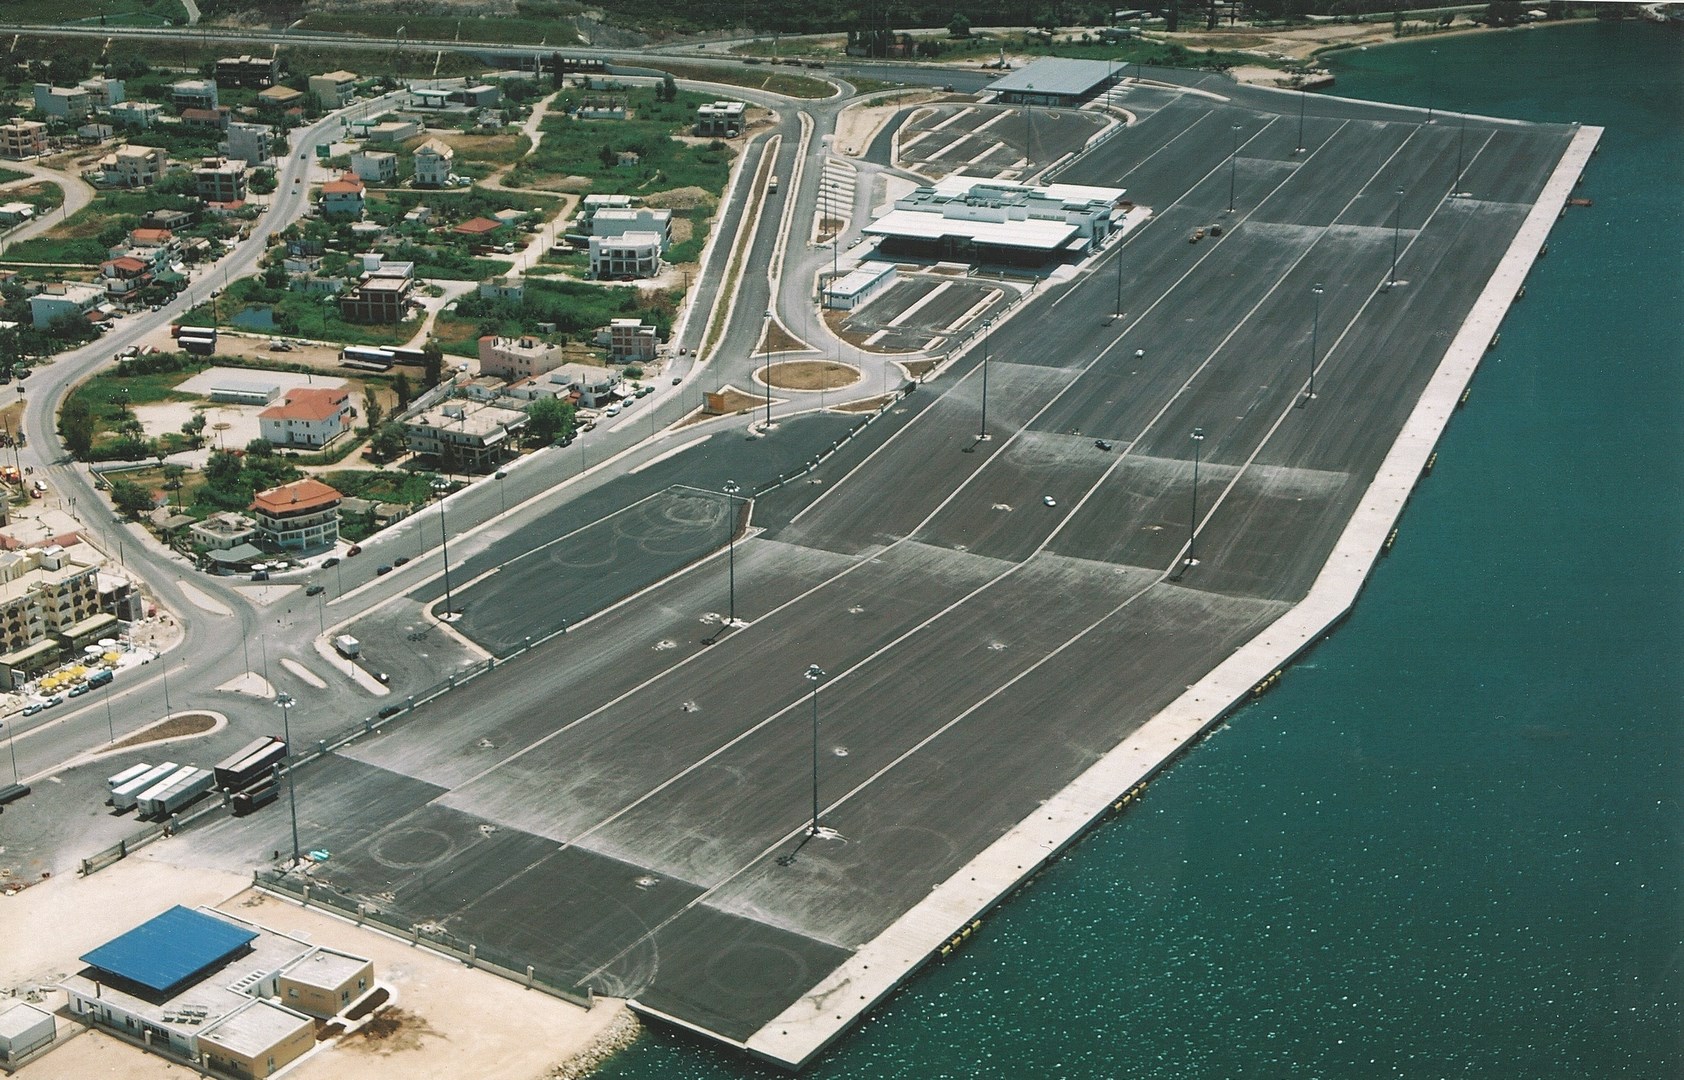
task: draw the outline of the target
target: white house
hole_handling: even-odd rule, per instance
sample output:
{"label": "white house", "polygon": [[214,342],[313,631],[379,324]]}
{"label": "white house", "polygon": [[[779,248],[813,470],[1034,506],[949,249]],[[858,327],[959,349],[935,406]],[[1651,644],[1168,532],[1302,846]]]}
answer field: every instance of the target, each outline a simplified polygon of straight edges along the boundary
{"label": "white house", "polygon": [[303,387],[287,392],[281,403],[269,407],[259,414],[260,436],[276,446],[318,448],[326,445],[349,429],[354,412],[349,393],[344,387],[335,388]]}
{"label": "white house", "polygon": [[429,187],[442,187],[448,184],[453,165],[454,152],[452,148],[438,139],[429,139],[415,149],[413,156],[414,166],[413,182],[416,186]]}
{"label": "white house", "polygon": [[59,283],[46,285],[41,292],[29,298],[33,325],[37,328],[46,328],[54,318],[67,315],[81,316],[93,310],[106,298],[106,290],[96,285],[76,283]]}
{"label": "white house", "polygon": [[397,179],[397,154],[383,151],[356,151],[351,154],[351,162],[352,170],[358,178],[368,183],[391,183]]}
{"label": "white house", "polygon": [[631,278],[648,278],[658,274],[662,266],[661,256],[665,246],[662,235],[654,232],[629,232],[615,237],[591,236],[589,240],[589,255],[592,276],[598,279]]}

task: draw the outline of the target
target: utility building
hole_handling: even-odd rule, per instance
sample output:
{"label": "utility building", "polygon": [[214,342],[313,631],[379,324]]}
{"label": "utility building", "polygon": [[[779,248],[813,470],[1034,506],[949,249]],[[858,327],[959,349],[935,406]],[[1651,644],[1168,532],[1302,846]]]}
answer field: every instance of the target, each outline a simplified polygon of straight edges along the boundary
{"label": "utility building", "polygon": [[1002,103],[1055,107],[1074,107],[1095,97],[1104,90],[1120,81],[1120,68],[1113,62],[1049,57],[1037,60],[993,82],[988,88]]}

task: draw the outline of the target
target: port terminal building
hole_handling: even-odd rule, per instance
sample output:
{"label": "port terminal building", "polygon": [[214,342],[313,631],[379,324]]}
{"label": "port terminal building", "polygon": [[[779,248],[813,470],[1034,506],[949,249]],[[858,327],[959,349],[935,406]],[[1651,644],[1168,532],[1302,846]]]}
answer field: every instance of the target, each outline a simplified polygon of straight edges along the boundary
{"label": "port terminal building", "polygon": [[994,81],[988,88],[999,103],[1054,107],[1074,107],[1090,100],[1121,81],[1122,66],[1106,61],[1048,57],[1037,60]]}
{"label": "port terminal building", "polygon": [[896,201],[892,209],[863,228],[864,233],[878,238],[878,251],[886,257],[959,261],[1039,268],[1060,260],[1078,259],[1097,249],[1120,223],[1126,207],[1124,189],[1064,184],[1035,185],[951,174],[930,186],[921,187]]}

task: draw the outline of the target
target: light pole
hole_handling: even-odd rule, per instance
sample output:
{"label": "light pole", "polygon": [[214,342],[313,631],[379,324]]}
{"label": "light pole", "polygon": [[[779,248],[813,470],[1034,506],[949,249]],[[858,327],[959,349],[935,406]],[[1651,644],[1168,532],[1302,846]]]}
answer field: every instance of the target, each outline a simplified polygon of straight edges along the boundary
{"label": "light pole", "polygon": [[1300,108],[1298,136],[1294,154],[1302,153],[1306,150],[1304,137],[1306,89],[1300,81]]}
{"label": "light pole", "polygon": [[1304,402],[1306,403],[1316,397],[1314,386],[1315,374],[1319,361],[1318,351],[1319,323],[1319,302],[1324,290],[1322,283],[1317,282],[1312,287],[1313,303],[1312,346],[1309,362],[1309,380]]}
{"label": "light pole", "polygon": [[500,514],[506,514],[507,510],[506,499],[506,493],[504,485],[507,475],[506,470],[498,469],[493,477],[498,481],[498,489],[500,497]]}
{"label": "light pole", "polygon": [[1202,428],[1194,428],[1190,436],[1193,443],[1193,471],[1190,507],[1190,525],[1187,555],[1184,562],[1184,569],[1197,565],[1198,561],[1195,554],[1197,519],[1197,491],[1201,444],[1205,436]]}
{"label": "light pole", "polygon": [[769,432],[772,420],[772,411],[771,388],[769,372],[770,366],[771,344],[770,332],[772,312],[767,309],[764,319],[765,326],[764,341],[765,348],[763,370],[763,381],[765,389],[765,405],[766,413],[765,426]]}
{"label": "light pole", "polygon": [[1118,249],[1115,254],[1117,259],[1116,294],[1116,302],[1114,320],[1119,320],[1123,318],[1122,302],[1123,288],[1123,260],[1120,248],[1122,242],[1120,238],[1116,243]]}
{"label": "light pole", "polygon": [[1429,50],[1428,81],[1427,94],[1428,100],[1426,124],[1434,124],[1434,115],[1433,102],[1436,72],[1436,63],[1437,49],[1433,48]]}
{"label": "light pole", "polygon": [[1233,213],[1235,208],[1235,191],[1240,125],[1236,123],[1231,125],[1232,137],[1230,160],[1230,199],[1227,212]]}
{"label": "light pole", "polygon": [[808,832],[808,836],[817,836],[819,831],[818,761],[819,731],[818,696],[819,682],[827,675],[817,664],[811,664],[805,673],[805,677],[813,684],[811,692],[812,710],[812,817]]}
{"label": "light pole", "polygon": [[1466,115],[1464,111],[1461,115],[1458,136],[1458,154],[1455,181],[1451,193],[1452,197],[1461,197],[1462,180],[1464,167],[1464,154],[1466,123]]}
{"label": "light pole", "polygon": [[108,732],[111,742],[115,743],[114,724],[114,720],[111,705],[111,694],[112,680],[108,680],[105,687],[106,691],[104,696],[107,711],[108,725]]}
{"label": "light pole", "polygon": [[159,659],[161,664],[162,678],[162,683],[166,706],[166,719],[170,716],[173,711],[170,701],[167,674],[167,660],[162,651],[160,649],[159,654]]}
{"label": "light pole", "polygon": [[445,608],[442,621],[449,622],[453,613],[452,604],[450,574],[448,560],[448,531],[445,510],[445,496],[449,486],[447,482],[436,479],[431,486],[438,498],[438,504],[441,526],[441,549],[444,566],[445,600]]}
{"label": "light pole", "polygon": [[283,739],[288,757],[287,774],[292,840],[292,865],[296,867],[300,859],[300,846],[298,834],[294,773],[290,759],[294,756],[293,747],[290,737],[290,710],[296,703],[296,699],[290,694],[284,691],[277,694],[275,703],[283,712]]}
{"label": "light pole", "polygon": [[989,437],[986,428],[987,406],[988,376],[990,353],[990,334],[993,319],[987,319],[983,325],[984,333],[981,392],[982,396],[978,439],[978,443],[987,441]]}
{"label": "light pole", "polygon": [[1397,282],[1396,272],[1399,252],[1401,213],[1401,204],[1404,193],[1404,189],[1400,187],[1396,191],[1397,200],[1394,215],[1394,240],[1391,269],[1387,283],[1388,289],[1396,286]]}
{"label": "light pole", "polygon": [[726,627],[735,626],[734,595],[734,544],[737,516],[737,500],[740,487],[734,480],[727,480],[721,489],[728,499],[727,525],[728,529],[728,611]]}

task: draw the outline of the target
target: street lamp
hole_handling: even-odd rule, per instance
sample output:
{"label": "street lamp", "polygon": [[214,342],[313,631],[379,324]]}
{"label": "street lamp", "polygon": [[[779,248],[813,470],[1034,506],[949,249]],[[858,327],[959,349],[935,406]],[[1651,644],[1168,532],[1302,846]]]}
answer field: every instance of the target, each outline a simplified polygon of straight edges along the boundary
{"label": "street lamp", "polygon": [[[983,324],[983,349],[981,390],[982,398],[977,443],[989,441],[986,424],[987,410],[988,375],[990,354],[990,333],[993,319],[987,319]],[[972,447],[967,447],[967,451],[974,450],[974,443]]]}
{"label": "street lamp", "polygon": [[765,330],[764,335],[764,352],[763,381],[765,389],[766,409],[765,427],[770,430],[772,419],[772,411],[771,388],[769,371],[770,367],[771,343],[770,332],[772,312],[767,310],[764,317]]}
{"label": "street lamp", "polygon": [[1301,77],[1300,86],[1300,112],[1297,144],[1294,150],[1294,154],[1302,153],[1306,150],[1304,136],[1305,114],[1305,107],[1307,92]]}
{"label": "street lamp", "polygon": [[818,696],[819,682],[827,675],[817,664],[810,664],[804,676],[813,684],[811,692],[812,710],[812,817],[808,832],[808,836],[817,836],[819,831],[818,763],[819,729]]}
{"label": "street lamp", "polygon": [[1197,522],[1197,491],[1201,444],[1205,436],[1202,428],[1194,428],[1190,436],[1193,443],[1193,469],[1189,537],[1187,555],[1184,561],[1184,569],[1197,565],[1198,561],[1195,554],[1195,549]]}
{"label": "street lamp", "polygon": [[1466,121],[1466,115],[1464,111],[1461,115],[1458,136],[1458,155],[1455,182],[1451,193],[1451,197],[1460,197],[1462,193],[1462,182],[1464,167],[1464,156]]}
{"label": "street lamp", "polygon": [[[289,760],[286,772],[287,776],[291,823],[292,847],[292,864],[295,868],[300,860],[300,846],[298,832],[294,771]],[[290,710],[296,703],[296,699],[289,693],[282,691],[275,697],[275,703],[283,712],[283,739],[289,759],[294,756],[292,742],[290,738]]]}
{"label": "street lamp", "polygon": [[498,482],[498,489],[500,497],[501,514],[506,514],[507,510],[506,499],[506,493],[504,485],[507,475],[505,470],[500,469],[495,472],[494,477]]}
{"label": "street lamp", "polygon": [[451,595],[450,574],[448,560],[448,531],[445,510],[445,495],[448,491],[450,485],[442,479],[435,479],[431,485],[437,497],[441,526],[441,547],[444,566],[445,600],[445,609],[442,621],[449,622],[453,613]]}
{"label": "street lamp", "polygon": [[1433,48],[1429,50],[1428,82],[1427,94],[1428,100],[1426,124],[1434,124],[1434,114],[1433,103],[1436,78],[1436,63],[1437,49]]}
{"label": "street lamp", "polygon": [[1319,362],[1318,348],[1319,326],[1319,303],[1324,290],[1323,285],[1319,282],[1312,285],[1313,302],[1312,347],[1309,360],[1309,378],[1306,394],[1301,404],[1305,404],[1316,397],[1314,385],[1315,375]]}
{"label": "street lamp", "polygon": [[728,499],[727,525],[728,529],[728,612],[726,626],[735,626],[734,595],[734,545],[737,516],[737,502],[740,486],[733,480],[727,480],[721,489]]}
{"label": "street lamp", "polygon": [[1237,151],[1239,143],[1239,133],[1242,126],[1236,123],[1231,125],[1232,137],[1230,160],[1230,199],[1228,207],[1229,214],[1235,211],[1235,191],[1237,164]]}
{"label": "street lamp", "polygon": [[1397,200],[1394,215],[1394,240],[1391,269],[1387,282],[1388,289],[1396,286],[1397,282],[1396,272],[1399,253],[1401,213],[1401,205],[1404,194],[1404,189],[1400,187],[1396,191]]}

